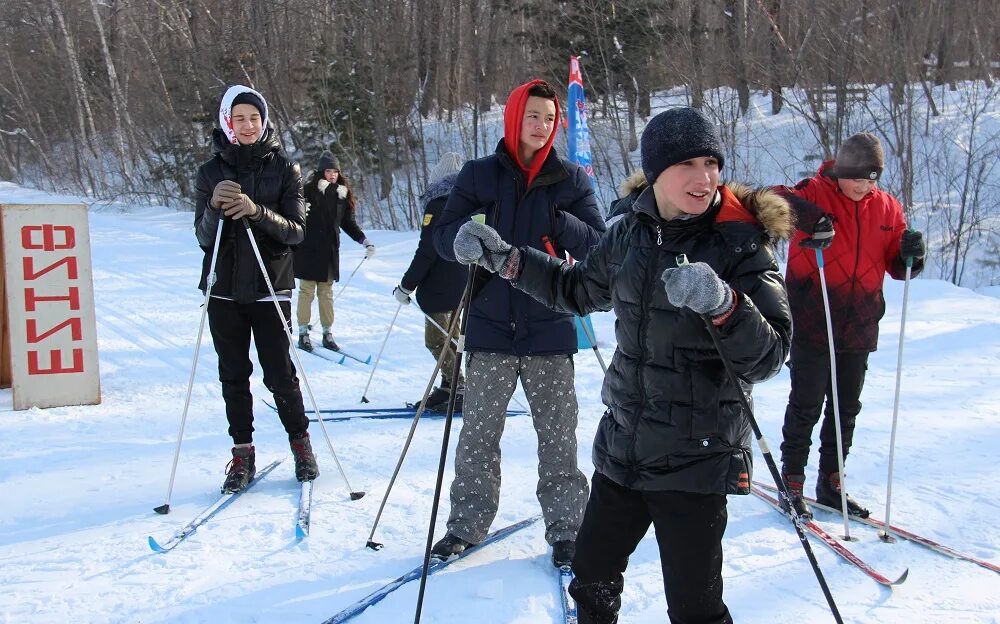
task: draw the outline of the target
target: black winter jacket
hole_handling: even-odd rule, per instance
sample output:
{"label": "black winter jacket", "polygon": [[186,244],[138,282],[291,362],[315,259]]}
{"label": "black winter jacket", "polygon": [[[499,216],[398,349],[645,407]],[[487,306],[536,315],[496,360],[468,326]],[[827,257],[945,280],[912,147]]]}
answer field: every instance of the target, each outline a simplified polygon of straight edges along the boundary
{"label": "black winter jacket", "polygon": [[[772,250],[772,236],[788,237],[792,231],[788,204],[770,191],[749,192],[746,188],[720,186],[715,204],[705,214],[686,220],[663,221],[658,215],[651,188],[643,195],[639,186],[624,200],[632,209],[611,228],[585,261],[572,266],[531,250],[525,250],[523,271],[514,285],[551,306],[577,314],[614,309],[617,346],[604,382],[601,397],[608,408],[597,429],[592,459],[597,471],[620,485],[638,490],[661,491],[670,490],[714,494],[747,493],[751,468],[751,428],[737,394],[777,374],[789,353],[792,325],[784,283]],[[668,300],[661,278],[664,269],[677,266],[678,255],[684,253],[690,262],[706,262],[739,293],[737,309],[719,329],[723,348],[745,386],[737,389],[728,380],[724,366],[701,317],[687,308],[675,308]]]}
{"label": "black winter jacket", "polygon": [[[195,227],[197,240],[205,253],[199,289],[205,291],[218,224],[223,213],[211,207],[209,203],[216,185],[223,180],[237,181],[246,195],[263,210],[258,221],[246,219],[259,249],[274,289],[278,294],[288,294],[294,288],[291,248],[303,240],[304,204],[299,166],[280,153],[280,146],[273,130],[268,128],[259,142],[246,146],[229,143],[221,129],[213,131],[214,157],[198,168],[195,184]],[[243,224],[225,218],[216,266],[216,280],[211,293],[243,303],[250,303],[269,296],[267,286]]]}
{"label": "black winter jacket", "polygon": [[310,178],[304,189],[305,199],[307,203],[305,240],[294,250],[294,273],[296,278],[319,282],[340,281],[339,262],[340,236],[341,228],[359,244],[365,239],[365,234],[357,224],[354,214],[346,198],[346,187],[339,184],[329,184],[323,192],[319,190],[319,182],[324,179],[322,171],[317,171]]}
{"label": "black winter jacket", "polygon": [[[494,154],[465,164],[459,175],[434,234],[435,248],[444,259],[455,261],[453,242],[460,226],[476,213],[485,213],[488,222],[509,244],[543,250],[543,236],[551,237],[560,256],[566,251],[579,260],[585,258],[606,228],[597,206],[591,182],[583,168],[559,158],[553,148],[530,187],[526,188],[526,176],[508,154],[502,139]],[[513,288],[504,280],[482,270],[477,274],[487,280],[472,300],[468,322],[466,346],[469,350],[510,354],[519,356],[536,355],[571,354],[577,351],[576,329],[572,315],[565,312],[552,310]]]}
{"label": "black winter jacket", "polygon": [[444,260],[435,251],[433,241],[433,231],[440,221],[440,216],[458,175],[452,174],[432,183],[421,197],[424,208],[424,212],[419,242],[415,255],[400,282],[401,286],[409,291],[416,290],[416,300],[421,309],[427,313],[451,312],[458,309],[468,274],[468,268],[457,262]]}

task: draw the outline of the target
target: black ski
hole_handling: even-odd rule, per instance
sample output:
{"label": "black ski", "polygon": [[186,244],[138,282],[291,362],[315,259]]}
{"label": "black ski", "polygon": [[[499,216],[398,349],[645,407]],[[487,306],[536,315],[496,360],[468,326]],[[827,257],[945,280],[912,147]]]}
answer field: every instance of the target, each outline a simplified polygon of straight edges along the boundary
{"label": "black ski", "polygon": [[[904,570],[902,574],[895,580],[891,580],[877,571],[870,565],[862,560],[842,543],[828,533],[812,520],[800,520],[801,526],[807,530],[822,543],[845,560],[852,564],[881,585],[891,588],[904,582],[908,575],[908,569]],[[752,493],[769,504],[773,508],[784,517],[789,517],[782,509],[776,499],[758,487],[752,485],[751,489]]]}
{"label": "black ski", "polygon": [[[889,526],[892,535],[897,536],[944,555],[957,559],[971,562],[997,573],[1000,573],[1000,566],[961,552],[927,538],[894,525]],[[885,523],[871,517],[865,518],[849,515],[850,520],[878,529],[884,529]],[[841,511],[817,502],[814,498],[803,497],[811,507],[842,516]],[[753,485],[772,491],[778,489],[773,485],[755,481]]]}
{"label": "black ski", "polygon": [[161,544],[151,536],[148,537],[148,544],[154,552],[164,553],[173,549],[188,538],[200,527],[236,500],[261,480],[282,462],[284,458],[274,461],[256,473],[254,479],[248,483],[245,488],[235,493],[223,494],[212,504],[203,510],[200,514],[179,530],[169,539]]}
{"label": "black ski", "polygon": [[[323,624],[336,624],[347,621],[361,613],[371,606],[379,602],[394,591],[411,581],[420,578],[423,568],[422,563],[412,570],[381,587],[323,622]],[[428,576],[496,541],[500,540],[536,522],[540,518],[536,516],[516,523],[490,533],[482,542],[467,549],[457,556],[444,561],[432,558],[428,570]]]}

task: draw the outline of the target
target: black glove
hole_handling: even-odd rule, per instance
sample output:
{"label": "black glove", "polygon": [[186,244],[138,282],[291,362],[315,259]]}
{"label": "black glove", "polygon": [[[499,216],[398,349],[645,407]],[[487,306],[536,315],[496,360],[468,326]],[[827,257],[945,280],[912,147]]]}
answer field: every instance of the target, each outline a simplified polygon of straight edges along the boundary
{"label": "black glove", "polygon": [[812,235],[808,238],[804,239],[800,242],[800,246],[807,248],[824,250],[828,248],[832,243],[835,233],[833,225],[833,221],[830,215],[824,214],[817,221],[813,229]]}
{"label": "black glove", "polygon": [[900,255],[904,258],[922,258],[926,252],[926,247],[921,232],[914,230],[906,230],[901,237],[900,246]]}

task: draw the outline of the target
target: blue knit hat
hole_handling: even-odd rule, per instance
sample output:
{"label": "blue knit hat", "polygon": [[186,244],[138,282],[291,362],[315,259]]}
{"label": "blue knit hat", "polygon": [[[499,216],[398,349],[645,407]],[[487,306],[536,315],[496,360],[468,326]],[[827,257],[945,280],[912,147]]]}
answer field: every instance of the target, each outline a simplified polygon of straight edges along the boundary
{"label": "blue knit hat", "polygon": [[719,168],[723,167],[724,159],[719,137],[712,122],[700,111],[689,107],[680,107],[663,111],[652,118],[643,131],[640,142],[641,150],[641,165],[648,183],[653,184],[659,175],[667,168],[673,165],[693,158],[711,156],[717,159]]}

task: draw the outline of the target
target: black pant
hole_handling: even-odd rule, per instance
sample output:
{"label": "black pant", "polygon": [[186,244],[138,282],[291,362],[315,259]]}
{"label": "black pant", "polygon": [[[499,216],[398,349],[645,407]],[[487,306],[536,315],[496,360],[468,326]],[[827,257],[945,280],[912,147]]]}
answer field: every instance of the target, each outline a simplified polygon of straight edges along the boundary
{"label": "black pant", "polygon": [[617,623],[625,569],[630,555],[653,523],[659,551],[669,617],[672,624],[730,624],[732,619],[723,600],[723,583],[721,573],[723,560],[722,539],[727,523],[726,497],[722,495],[701,494],[673,491],[639,491],[620,486],[596,472],[592,479],[591,494],[576,541],[576,553],[573,563],[575,578],[570,587],[570,593],[577,602],[581,624],[612,624]]}
{"label": "black pant", "polygon": [[[807,464],[813,429],[825,408],[825,415],[820,434],[820,472],[827,474],[838,471],[837,446],[830,368],[830,356],[827,350],[793,344],[790,361],[791,389],[783,426],[782,459],[785,472],[789,474],[802,474]],[[859,398],[864,384],[869,352],[853,353],[836,352],[837,383],[844,459],[848,455],[852,442],[856,420],[862,406]]]}
{"label": "black pant", "polygon": [[[250,342],[252,334],[263,375],[264,384],[272,392],[281,422],[290,437],[307,431],[309,421],[304,412],[303,401],[295,369],[289,354],[289,342],[272,301],[243,304],[211,297],[208,309],[209,324],[218,358],[219,374],[229,427],[228,431],[235,444],[251,443],[253,430],[253,399],[250,389],[250,378],[253,368],[249,355]],[[279,302],[285,323],[290,327],[291,305],[288,301]]]}

